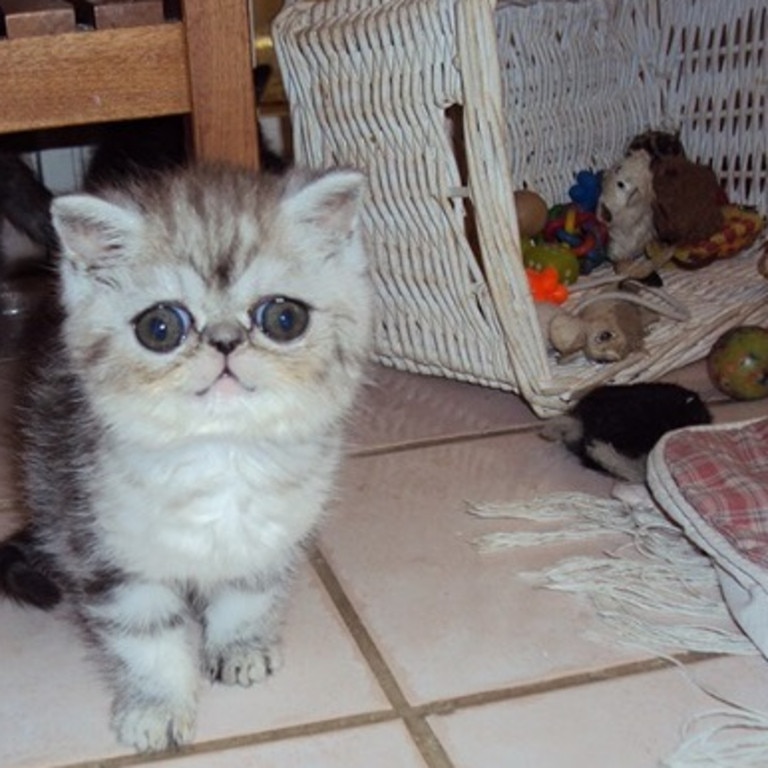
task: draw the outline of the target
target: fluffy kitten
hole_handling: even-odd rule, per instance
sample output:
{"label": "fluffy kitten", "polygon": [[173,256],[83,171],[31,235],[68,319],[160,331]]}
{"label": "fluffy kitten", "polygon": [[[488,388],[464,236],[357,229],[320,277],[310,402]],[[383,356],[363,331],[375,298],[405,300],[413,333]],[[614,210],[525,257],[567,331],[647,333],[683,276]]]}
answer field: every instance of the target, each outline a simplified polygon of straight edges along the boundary
{"label": "fluffy kitten", "polygon": [[0,588],[13,598],[48,609],[64,597],[98,653],[114,693],[113,724],[120,740],[140,750],[159,750],[189,741],[193,732],[199,676],[246,686],[272,673],[279,664],[278,639],[282,606],[294,566],[321,517],[339,460],[341,425],[356,392],[368,350],[371,300],[358,220],[363,177],[351,171],[269,177],[223,168],[197,167],[94,195],[68,195],[53,201],[53,219],[62,243],[60,274],[63,324],[33,384],[26,414],[25,483],[31,514],[30,523],[0,548]]}
{"label": "fluffy kitten", "polygon": [[546,424],[541,433],[546,439],[561,440],[587,467],[604,471],[619,478],[632,482],[645,482],[647,455],[663,435],[672,430],[693,425],[710,423],[711,416],[706,406],[695,392],[671,383],[658,382],[627,385],[609,385],[596,387],[581,398],[566,415],[553,419]]}

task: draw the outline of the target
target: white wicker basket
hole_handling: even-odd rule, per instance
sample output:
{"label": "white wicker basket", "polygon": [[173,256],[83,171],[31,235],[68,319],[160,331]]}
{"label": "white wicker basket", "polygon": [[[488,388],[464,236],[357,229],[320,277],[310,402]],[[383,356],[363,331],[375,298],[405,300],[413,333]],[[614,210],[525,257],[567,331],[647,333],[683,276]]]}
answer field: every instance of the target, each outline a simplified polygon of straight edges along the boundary
{"label": "white wicker basket", "polygon": [[714,166],[733,201],[768,209],[768,0],[592,0],[495,3],[490,0],[301,0],[287,4],[272,30],[290,103],[297,160],[315,167],[346,163],[368,171],[371,189],[365,217],[379,299],[377,355],[381,362],[405,370],[448,377],[519,392],[542,417],[562,411],[575,394],[598,383],[652,379],[705,355],[716,336],[732,323],[768,323],[768,281],[758,279],[754,264],[756,251],[691,272],[673,269],[664,273],[667,288],[691,308],[690,322],[658,322],[648,338],[647,351],[610,366],[581,361],[560,366],[547,349],[522,267],[512,191],[529,185],[551,202],[564,200],[577,170],[605,168],[620,159],[630,138],[650,128],[680,129],[688,155]]}

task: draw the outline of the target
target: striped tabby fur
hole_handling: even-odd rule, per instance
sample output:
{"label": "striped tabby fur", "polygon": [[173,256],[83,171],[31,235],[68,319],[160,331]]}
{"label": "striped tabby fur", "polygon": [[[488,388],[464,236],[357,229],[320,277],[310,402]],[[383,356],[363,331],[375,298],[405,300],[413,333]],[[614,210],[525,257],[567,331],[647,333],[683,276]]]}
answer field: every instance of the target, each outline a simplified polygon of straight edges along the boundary
{"label": "striped tabby fur", "polygon": [[62,245],[60,272],[63,322],[38,370],[25,411],[25,483],[31,515],[28,525],[0,547],[0,588],[13,598],[49,609],[63,597],[99,656],[114,694],[113,723],[119,739],[141,751],[163,750],[192,739],[200,674],[227,684],[251,685],[278,667],[281,613],[296,561],[321,518],[339,460],[341,427],[361,379],[369,341],[371,299],[358,221],[363,184],[359,173],[339,170],[320,175],[295,170],[279,179],[221,167],[194,167],[90,195],[63,196],[53,203],[53,220]]}

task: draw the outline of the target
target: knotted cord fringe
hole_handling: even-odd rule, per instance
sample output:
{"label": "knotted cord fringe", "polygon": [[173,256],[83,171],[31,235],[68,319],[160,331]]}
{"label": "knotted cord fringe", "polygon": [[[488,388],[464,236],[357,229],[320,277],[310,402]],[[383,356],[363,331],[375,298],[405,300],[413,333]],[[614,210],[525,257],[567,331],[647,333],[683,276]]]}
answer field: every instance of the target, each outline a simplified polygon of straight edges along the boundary
{"label": "knotted cord fringe", "polygon": [[690,720],[685,728],[683,741],[674,753],[659,764],[664,768],[764,768],[768,763],[768,718],[766,714],[745,708],[733,707],[728,710],[716,710],[700,714]]}
{"label": "knotted cord fringe", "polygon": [[598,557],[570,557],[542,571],[522,575],[538,585],[553,590],[585,594],[590,598],[604,624],[621,643],[662,654],[684,651],[752,655],[756,653],[754,645],[730,623],[728,610],[720,594],[716,572],[710,560],[685,538],[679,528],[664,516],[642,486],[618,485],[612,499],[577,493],[557,493],[527,501],[507,504],[469,504],[468,513],[481,518],[508,518],[533,522],[538,530],[493,533],[478,537],[472,544],[482,553],[490,553],[509,548],[538,546],[592,539],[609,534],[625,534],[631,538],[630,544]]}
{"label": "knotted cord fringe", "polygon": [[[611,499],[576,493],[557,493],[523,502],[468,504],[467,511],[475,517],[490,519],[506,518],[533,523],[538,530],[490,533],[476,538],[472,543],[484,555],[512,548],[539,546],[586,540],[606,535],[624,534],[632,538],[629,544],[598,557],[568,557],[550,568],[520,575],[547,589],[588,595],[607,632],[593,632],[591,638],[604,641],[609,633],[611,641],[665,656],[683,651],[757,656],[757,649],[730,621],[712,561],[685,538],[680,529],[661,513],[643,486],[618,485]],[[658,764],[664,768],[763,768],[768,765],[768,714],[734,704],[694,681],[688,672],[677,663],[691,683],[726,707],[695,716],[685,725],[682,742],[673,754]]]}

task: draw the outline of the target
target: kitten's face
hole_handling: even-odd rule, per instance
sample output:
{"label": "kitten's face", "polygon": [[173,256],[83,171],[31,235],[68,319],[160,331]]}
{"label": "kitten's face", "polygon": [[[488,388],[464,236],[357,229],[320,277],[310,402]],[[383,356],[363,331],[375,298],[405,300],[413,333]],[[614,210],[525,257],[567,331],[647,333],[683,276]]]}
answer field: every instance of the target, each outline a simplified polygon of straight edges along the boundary
{"label": "kitten's face", "polygon": [[169,436],[205,433],[280,434],[310,432],[338,419],[353,395],[368,346],[371,302],[357,222],[362,180],[355,172],[336,172],[313,178],[297,172],[280,181],[232,170],[196,168],[98,198],[82,195],[59,198],[53,205],[54,220],[63,245],[62,278],[66,345],[97,409],[111,422],[136,434],[159,429]]}

